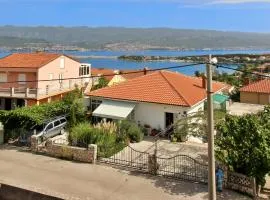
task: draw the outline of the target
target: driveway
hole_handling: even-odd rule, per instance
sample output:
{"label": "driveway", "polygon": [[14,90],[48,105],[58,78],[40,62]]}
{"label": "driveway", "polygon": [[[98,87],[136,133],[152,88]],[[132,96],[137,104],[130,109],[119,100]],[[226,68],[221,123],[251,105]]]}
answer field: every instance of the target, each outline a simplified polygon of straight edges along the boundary
{"label": "driveway", "polygon": [[[24,188],[54,196],[60,197],[66,199],[110,200],[142,200],[146,199],[165,200],[174,200],[179,199],[184,200],[207,199],[207,185],[197,184],[186,182],[177,181],[160,177],[154,177],[112,168],[108,166],[77,163],[53,158],[41,155],[37,155],[21,149],[2,146],[0,150],[0,182]],[[222,199],[231,200],[236,199],[240,200],[251,199],[247,197],[232,191],[225,190],[224,192],[218,195],[218,199]]]}
{"label": "driveway", "polygon": [[[158,140],[157,145],[157,153],[158,157],[167,158],[169,158],[180,154],[183,155],[187,155],[198,160],[207,162],[207,144],[194,143],[190,142],[180,143],[175,143],[171,142],[168,140]],[[142,142],[130,144],[131,147],[138,151],[145,152],[152,154],[154,153],[155,147],[155,142],[153,137],[146,137]]]}
{"label": "driveway", "polygon": [[258,112],[263,110],[264,108],[264,106],[263,105],[253,104],[242,103],[234,102],[233,104],[229,106],[228,111],[228,113],[232,115],[236,115],[240,116],[245,114],[249,114],[258,113]]}

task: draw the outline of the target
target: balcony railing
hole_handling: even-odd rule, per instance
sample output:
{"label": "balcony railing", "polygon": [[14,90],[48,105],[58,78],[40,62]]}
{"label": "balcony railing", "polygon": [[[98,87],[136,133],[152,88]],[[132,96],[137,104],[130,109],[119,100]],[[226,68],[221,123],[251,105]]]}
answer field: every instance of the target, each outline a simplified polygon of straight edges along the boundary
{"label": "balcony railing", "polygon": [[70,81],[56,84],[45,85],[47,86],[44,88],[24,88],[20,87],[14,88],[16,87],[4,88],[0,88],[0,97],[4,97],[23,98],[36,98],[54,95],[74,89],[75,89],[75,85],[81,87],[85,86],[85,83],[82,81],[73,83],[72,80],[68,80]]}

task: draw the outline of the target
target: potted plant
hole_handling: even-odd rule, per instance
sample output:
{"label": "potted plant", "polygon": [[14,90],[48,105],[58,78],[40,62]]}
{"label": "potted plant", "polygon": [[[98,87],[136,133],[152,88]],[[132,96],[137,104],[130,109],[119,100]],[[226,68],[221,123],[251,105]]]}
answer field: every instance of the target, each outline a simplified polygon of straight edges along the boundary
{"label": "potted plant", "polygon": [[145,123],[144,127],[147,131],[145,132],[147,132],[147,136],[150,136],[152,132],[152,129],[150,125],[146,124]]}

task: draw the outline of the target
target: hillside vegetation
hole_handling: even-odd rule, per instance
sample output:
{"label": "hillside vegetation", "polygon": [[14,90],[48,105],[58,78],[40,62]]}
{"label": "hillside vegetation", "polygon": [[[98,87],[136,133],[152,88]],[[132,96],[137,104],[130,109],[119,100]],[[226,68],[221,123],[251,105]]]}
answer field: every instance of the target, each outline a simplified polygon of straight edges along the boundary
{"label": "hillside vegetation", "polygon": [[[5,38],[5,45],[14,44],[20,45],[22,43],[18,38],[34,40],[40,39],[44,42],[57,43],[67,45],[74,45],[79,47],[97,49],[119,49],[123,48],[134,49],[142,49],[175,48],[197,49],[208,48],[270,48],[270,34],[256,33],[229,32],[206,30],[190,30],[180,29],[158,28],[132,28],[110,27],[95,28],[85,27],[26,27],[2,26],[0,29],[0,36],[7,36],[10,38]],[[0,45],[4,46],[3,41]]]}

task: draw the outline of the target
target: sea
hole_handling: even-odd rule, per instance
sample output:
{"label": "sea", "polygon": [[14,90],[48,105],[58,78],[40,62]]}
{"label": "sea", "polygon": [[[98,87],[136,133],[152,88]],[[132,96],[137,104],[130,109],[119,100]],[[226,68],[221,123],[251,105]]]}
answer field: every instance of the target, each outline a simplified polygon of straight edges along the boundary
{"label": "sea", "polygon": [[[184,50],[178,50],[180,51],[172,50],[155,50],[133,51],[72,51],[58,51],[58,53],[63,53],[68,55],[77,56],[81,63],[90,63],[92,67],[98,68],[123,69],[141,69],[145,67],[148,67],[153,69],[180,66],[187,64],[182,62],[172,61],[150,61],[138,62],[134,61],[122,60],[117,59],[118,56],[125,55],[133,55],[156,56],[193,56],[206,55],[213,54],[211,55],[241,54],[270,54],[270,49],[256,49],[252,50]],[[196,66],[186,67],[172,70],[188,75],[194,75],[195,71],[205,72],[205,65],[198,65]],[[224,69],[218,68],[219,72],[233,73],[234,70]],[[0,58],[6,56],[12,52],[0,52]],[[237,68],[237,65],[228,65],[233,68]]]}

